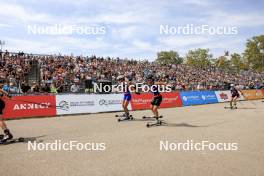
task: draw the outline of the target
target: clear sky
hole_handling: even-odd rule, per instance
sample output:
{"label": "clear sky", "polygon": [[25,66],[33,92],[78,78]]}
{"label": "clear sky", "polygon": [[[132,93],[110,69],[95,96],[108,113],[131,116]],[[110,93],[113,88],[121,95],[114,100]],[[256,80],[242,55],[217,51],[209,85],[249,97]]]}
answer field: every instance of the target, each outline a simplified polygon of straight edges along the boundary
{"label": "clear sky", "polygon": [[[4,40],[6,44],[4,48],[14,52],[21,51],[32,53],[58,54],[91,55],[127,58],[154,60],[158,51],[165,50],[173,50],[178,51],[182,57],[191,49],[200,48],[209,48],[214,57],[222,55],[226,49],[232,52],[242,53],[245,47],[246,40],[257,35],[264,34],[264,1],[258,0],[188,0],[181,1],[171,0],[148,0],[144,1],[136,0],[58,0],[0,0],[0,40]],[[160,26],[178,27],[180,26],[185,27],[190,24],[197,26],[207,25],[211,27],[234,27],[238,30],[236,34],[209,35],[208,33],[202,34],[193,34],[173,33],[165,34],[160,32]],[[34,34],[29,32],[29,27],[53,27],[57,25],[62,27],[71,26],[93,29],[103,29],[103,33],[89,34],[81,34],[76,32],[71,34],[66,34],[56,33],[52,35],[40,33]]]}

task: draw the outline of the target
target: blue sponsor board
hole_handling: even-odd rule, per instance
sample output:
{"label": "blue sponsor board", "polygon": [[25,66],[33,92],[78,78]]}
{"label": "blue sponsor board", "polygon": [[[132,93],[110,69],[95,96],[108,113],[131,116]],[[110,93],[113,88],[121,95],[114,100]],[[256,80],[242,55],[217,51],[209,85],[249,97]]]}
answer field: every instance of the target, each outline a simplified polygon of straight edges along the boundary
{"label": "blue sponsor board", "polygon": [[203,104],[218,103],[218,100],[216,95],[214,91],[201,91],[200,94],[204,102]]}
{"label": "blue sponsor board", "polygon": [[180,92],[181,99],[184,106],[197,105],[213,103],[218,103],[218,101],[216,95],[214,91],[190,91],[186,92]]}
{"label": "blue sponsor board", "polygon": [[204,100],[203,100],[199,91],[189,91],[187,92],[180,92],[180,94],[182,101],[183,105],[186,106],[195,105],[204,104]]}

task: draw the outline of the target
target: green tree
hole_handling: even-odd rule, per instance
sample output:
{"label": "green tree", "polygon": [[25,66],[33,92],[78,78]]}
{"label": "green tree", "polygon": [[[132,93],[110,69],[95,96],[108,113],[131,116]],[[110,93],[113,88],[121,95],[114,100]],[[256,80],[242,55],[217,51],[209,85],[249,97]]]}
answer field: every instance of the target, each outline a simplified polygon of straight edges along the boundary
{"label": "green tree", "polygon": [[253,69],[257,71],[264,71],[264,35],[259,35],[261,36],[255,36],[251,39],[247,40],[246,47],[244,54],[244,58],[245,68],[248,69]]}
{"label": "green tree", "polygon": [[176,52],[174,51],[162,51],[157,53],[157,57],[156,62],[157,62],[162,65],[173,64],[182,64],[183,62],[183,58],[179,56],[180,55]]}
{"label": "green tree", "polygon": [[241,56],[242,55],[240,55],[236,53],[232,54],[231,55],[231,60],[230,58],[232,68],[234,68],[236,72],[240,72],[240,70],[244,69],[244,65],[243,60]]}
{"label": "green tree", "polygon": [[200,67],[204,68],[210,66],[212,62],[212,54],[209,54],[209,49],[204,49],[198,48],[200,49],[193,50],[189,50],[186,56],[186,61],[187,65]]}
{"label": "green tree", "polygon": [[217,60],[215,64],[216,66],[217,67],[225,70],[229,70],[231,65],[230,60],[226,59],[228,58],[224,56],[220,56]]}

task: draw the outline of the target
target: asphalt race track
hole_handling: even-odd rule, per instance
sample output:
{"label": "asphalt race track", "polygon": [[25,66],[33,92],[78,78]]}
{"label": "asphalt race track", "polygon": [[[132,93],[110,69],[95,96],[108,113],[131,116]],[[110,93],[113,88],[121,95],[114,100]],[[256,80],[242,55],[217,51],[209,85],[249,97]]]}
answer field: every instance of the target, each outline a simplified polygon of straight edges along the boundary
{"label": "asphalt race track", "polygon": [[[50,175],[63,176],[156,176],[202,176],[206,175],[215,176],[259,176],[264,175],[264,104],[260,100],[256,101],[246,101],[238,103],[238,110],[224,109],[229,103],[196,106],[179,108],[161,109],[160,111],[164,119],[168,124],[163,126],[148,128],[145,125],[152,120],[148,119],[142,119],[142,115],[151,115],[149,110],[132,112],[135,121],[117,122],[116,113],[110,113],[94,114],[75,116],[66,116],[54,118],[44,118],[13,120],[7,122],[15,137],[25,137],[26,141],[22,143],[14,143],[7,145],[0,145],[0,173],[4,176],[17,176],[21,175],[34,176]],[[181,143],[185,143],[189,140],[198,143],[205,141],[212,143],[236,143],[238,150],[168,150],[160,150],[160,141],[167,141],[171,144]],[[64,143],[71,141],[76,141],[83,144],[87,143],[94,144],[104,144],[105,150],[98,150],[98,147],[92,150],[73,150],[69,151],[63,150],[38,150],[36,151],[28,150],[28,142],[40,144],[54,143],[57,139]]]}

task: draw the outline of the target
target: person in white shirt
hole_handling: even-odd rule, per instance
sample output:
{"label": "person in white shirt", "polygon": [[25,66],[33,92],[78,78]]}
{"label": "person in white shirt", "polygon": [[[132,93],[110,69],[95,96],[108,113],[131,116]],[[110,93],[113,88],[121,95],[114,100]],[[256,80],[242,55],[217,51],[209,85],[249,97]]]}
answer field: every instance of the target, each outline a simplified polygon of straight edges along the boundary
{"label": "person in white shirt", "polygon": [[71,92],[76,93],[80,91],[80,87],[76,81],[71,87],[70,90]]}

